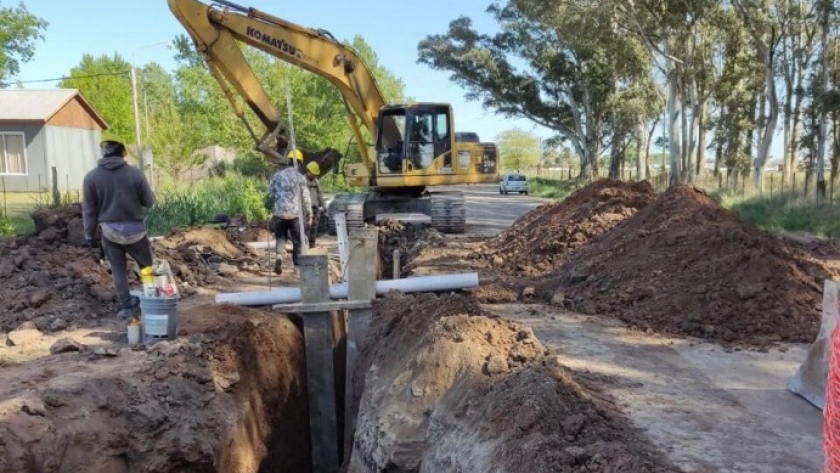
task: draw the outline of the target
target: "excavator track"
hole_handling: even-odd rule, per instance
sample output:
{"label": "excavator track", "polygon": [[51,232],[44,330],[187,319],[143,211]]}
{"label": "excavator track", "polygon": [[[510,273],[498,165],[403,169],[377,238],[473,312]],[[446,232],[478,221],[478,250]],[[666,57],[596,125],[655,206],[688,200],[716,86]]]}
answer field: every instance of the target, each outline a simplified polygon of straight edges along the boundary
{"label": "excavator track", "polygon": [[449,192],[435,192],[430,194],[430,208],[431,226],[436,229],[444,233],[465,233],[466,229],[466,209],[465,200],[462,192],[458,191],[451,191]]}
{"label": "excavator track", "polygon": [[[431,218],[431,227],[445,233],[464,233],[466,229],[466,209],[464,197],[462,192],[434,192],[425,197],[410,199],[418,209],[422,208]],[[341,213],[345,214],[348,228],[365,226],[365,205],[372,206],[376,204],[376,208],[368,209],[371,214],[377,214],[376,210],[391,212],[389,201],[378,200],[368,203],[366,194],[356,194],[342,193],[335,196],[330,204],[328,211],[329,217],[329,232],[333,236],[336,232],[334,216]],[[402,210],[392,210],[397,213],[406,211],[404,206]],[[406,201],[402,201],[403,206]],[[373,215],[369,217],[373,220]]]}
{"label": "excavator track", "polygon": [[328,211],[329,218],[328,231],[330,235],[335,235],[336,231],[334,215],[341,213],[345,214],[348,228],[355,227],[362,227],[364,224],[364,205],[366,198],[366,194],[362,194],[340,193],[335,196],[329,206]]}

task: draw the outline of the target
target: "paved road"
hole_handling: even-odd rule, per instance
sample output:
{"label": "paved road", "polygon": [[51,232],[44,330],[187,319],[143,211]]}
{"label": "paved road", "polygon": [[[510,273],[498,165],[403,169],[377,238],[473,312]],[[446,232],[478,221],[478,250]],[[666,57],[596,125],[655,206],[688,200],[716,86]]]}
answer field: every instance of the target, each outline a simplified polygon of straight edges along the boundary
{"label": "paved road", "polygon": [[452,190],[460,190],[464,193],[467,204],[467,233],[471,235],[490,236],[497,234],[511,225],[515,220],[528,213],[538,206],[549,201],[545,199],[515,194],[503,195],[498,194],[498,186],[494,184],[480,184],[482,185],[460,186],[452,187]]}
{"label": "paved road", "polygon": [[[476,185],[452,186],[435,187],[435,190],[456,190],[464,193],[467,204],[467,234],[474,236],[493,236],[507,228],[516,220],[549,200],[537,197],[514,194],[502,195],[498,193],[498,184],[478,184]],[[324,194],[327,200],[332,198],[334,194]]]}

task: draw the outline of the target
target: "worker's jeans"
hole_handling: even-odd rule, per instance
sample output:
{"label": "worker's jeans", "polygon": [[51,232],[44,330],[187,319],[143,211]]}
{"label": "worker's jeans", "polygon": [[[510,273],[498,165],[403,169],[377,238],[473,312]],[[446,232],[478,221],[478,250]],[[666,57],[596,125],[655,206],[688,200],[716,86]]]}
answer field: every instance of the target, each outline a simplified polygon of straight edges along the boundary
{"label": "worker's jeans", "polygon": [[131,299],[127,273],[127,266],[126,255],[131,256],[138,264],[141,268],[152,266],[153,262],[153,258],[150,243],[147,236],[139,241],[129,245],[124,245],[113,242],[104,237],[101,238],[101,244],[111,268],[113,282],[118,298],[121,310],[131,308]]}
{"label": "worker's jeans", "polygon": [[316,245],[316,239],[318,235],[319,228],[321,217],[320,207],[314,206],[312,208],[312,222],[309,226],[307,232],[309,247],[314,249]]}
{"label": "worker's jeans", "polygon": [[299,222],[299,218],[293,219],[278,219],[275,228],[276,247],[278,260],[284,252],[286,239],[291,239],[293,246],[293,252],[292,259],[295,266],[299,266],[299,257],[301,253]]}

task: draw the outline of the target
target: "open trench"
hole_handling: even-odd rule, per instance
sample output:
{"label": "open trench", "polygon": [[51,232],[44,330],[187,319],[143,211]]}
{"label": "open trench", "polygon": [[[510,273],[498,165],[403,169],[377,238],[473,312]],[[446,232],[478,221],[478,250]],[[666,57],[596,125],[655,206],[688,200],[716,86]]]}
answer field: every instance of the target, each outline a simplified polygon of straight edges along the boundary
{"label": "open trench", "polygon": [[[311,452],[303,334],[299,318],[232,306],[203,305],[181,312],[178,341],[157,343],[140,352],[122,348],[116,358],[97,357],[84,350],[44,358],[24,367],[2,367],[4,379],[34,375],[44,382],[34,393],[23,381],[19,392],[0,392],[0,399],[16,399],[0,406],[0,472],[209,472],[238,473],[311,471]],[[375,302],[370,333],[361,347],[356,371],[354,401],[359,408],[350,457],[343,458],[342,472],[543,471],[663,472],[676,470],[637,432],[598,386],[609,381],[568,370],[528,329],[484,311],[470,295],[448,294],[390,295]],[[380,238],[380,263],[388,269],[394,248],[400,248],[402,268],[436,235],[396,226]],[[334,323],[334,365],[337,393],[344,393],[344,349],[340,324]],[[343,445],[343,407],[338,407],[338,445]],[[344,406],[343,394],[336,394],[336,406]]]}
{"label": "open trench", "polygon": [[[541,471],[665,472],[677,470],[634,428],[600,387],[610,380],[574,372],[561,365],[554,353],[543,345],[529,329],[484,311],[470,295],[450,293],[409,295],[392,294],[375,302],[370,333],[360,349],[360,357],[354,377],[357,386],[353,401],[359,407],[351,454],[342,451],[342,472]],[[274,409],[272,420],[277,433],[266,440],[267,453],[259,471],[310,471],[308,462],[289,454],[289,432],[297,432],[296,441],[308,444],[294,452],[309,454],[305,391],[298,391],[296,398],[287,398],[285,406]],[[388,277],[394,248],[400,249],[402,267],[435,236],[421,230],[391,225],[380,236],[380,265],[387,266],[379,277]],[[344,361],[339,324],[333,324],[336,331],[334,350],[336,392],[343,393]],[[343,408],[338,408],[339,445],[343,445]],[[343,396],[336,395],[336,406],[344,406]],[[296,378],[305,378],[301,366]]]}

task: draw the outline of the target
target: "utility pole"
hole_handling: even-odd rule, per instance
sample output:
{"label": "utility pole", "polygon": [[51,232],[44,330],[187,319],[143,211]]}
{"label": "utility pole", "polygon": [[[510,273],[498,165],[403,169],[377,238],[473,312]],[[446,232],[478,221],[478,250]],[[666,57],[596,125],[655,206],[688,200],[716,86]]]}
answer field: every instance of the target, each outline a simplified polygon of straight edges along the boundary
{"label": "utility pole", "polygon": [[141,133],[138,101],[137,88],[136,71],[133,65],[130,70],[130,76],[132,88],[132,95],[134,115],[135,137],[136,149],[139,168],[145,175],[145,165],[141,137]]}

